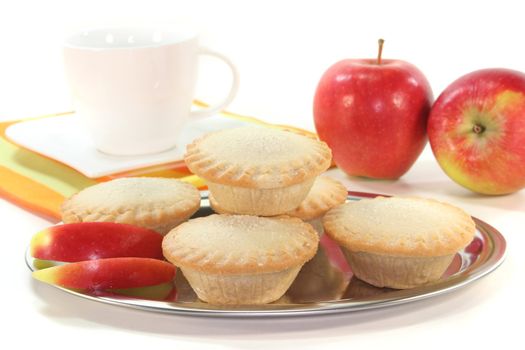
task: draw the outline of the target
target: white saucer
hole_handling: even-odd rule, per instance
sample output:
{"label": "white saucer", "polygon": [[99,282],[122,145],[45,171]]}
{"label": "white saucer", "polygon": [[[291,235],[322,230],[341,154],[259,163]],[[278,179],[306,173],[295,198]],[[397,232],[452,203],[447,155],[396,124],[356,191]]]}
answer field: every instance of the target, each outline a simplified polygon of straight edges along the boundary
{"label": "white saucer", "polygon": [[23,147],[63,163],[73,168],[89,178],[95,178],[155,165],[181,161],[187,144],[201,135],[211,131],[236,127],[248,124],[248,122],[217,116],[195,121],[188,124],[179,135],[179,141],[173,149],[160,153],[138,156],[111,156],[98,151],[77,117],[72,114],[62,116],[50,117],[16,123],[7,128],[5,134],[9,140]]}

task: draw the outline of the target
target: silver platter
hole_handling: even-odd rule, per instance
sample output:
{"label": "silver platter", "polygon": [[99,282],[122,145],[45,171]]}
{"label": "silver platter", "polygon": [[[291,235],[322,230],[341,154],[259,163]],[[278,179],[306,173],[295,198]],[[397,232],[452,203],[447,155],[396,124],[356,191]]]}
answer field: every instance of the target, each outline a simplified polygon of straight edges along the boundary
{"label": "silver platter", "polygon": [[[437,283],[412,289],[400,290],[374,287],[352,276],[352,272],[344,260],[338,246],[325,235],[322,236],[319,250],[315,257],[303,267],[297,278],[284,296],[276,302],[260,306],[221,306],[211,305],[199,300],[179,270],[175,281],[175,293],[164,301],[148,300],[107,293],[100,295],[86,294],[56,286],[56,288],[79,297],[107,304],[142,310],[179,315],[217,317],[248,317],[252,318],[306,316],[353,312],[403,304],[432,297],[453,291],[473,282],[495,270],[504,260],[506,245],[505,239],[496,229],[479,219],[474,218],[477,230],[475,237],[471,244],[457,254],[445,274]],[[202,192],[201,208],[194,216],[205,216],[212,213],[208,200],[208,192]],[[349,192],[348,200],[359,200],[363,198],[374,198],[377,194]],[[30,270],[35,270],[28,248],[25,259]]]}

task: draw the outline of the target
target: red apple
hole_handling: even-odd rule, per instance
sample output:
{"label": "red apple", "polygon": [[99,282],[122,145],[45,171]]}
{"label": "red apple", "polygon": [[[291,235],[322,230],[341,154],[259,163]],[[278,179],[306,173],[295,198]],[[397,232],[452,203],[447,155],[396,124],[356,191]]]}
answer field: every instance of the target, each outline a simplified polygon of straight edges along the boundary
{"label": "red apple", "polygon": [[75,223],[53,226],[39,232],[33,236],[30,246],[31,256],[41,260],[52,260],[66,262],[73,262],[96,259],[118,257],[143,257],[163,259],[161,244],[163,236],[155,231],[132,225],[107,222],[86,222],[82,223]]}
{"label": "red apple", "polygon": [[459,184],[475,192],[494,195],[510,193],[525,187],[525,73],[506,69],[485,69],[470,73],[458,79],[445,89],[434,104],[429,118],[428,131],[431,147],[438,162],[447,175]]}
{"label": "red apple", "polygon": [[175,275],[175,266],[167,262],[155,259],[143,258],[119,257],[121,258],[113,258],[90,260],[65,264],[34,271],[32,275],[36,279],[49,284],[55,284],[62,287],[74,289],[95,291],[97,290],[120,289],[153,286],[172,281]]}
{"label": "red apple", "polygon": [[320,138],[327,143],[332,150],[334,160],[338,167],[350,175],[387,179],[395,179],[403,175],[413,164],[423,149],[426,142],[426,124],[433,98],[430,86],[423,74],[414,66],[406,62],[398,60],[381,60],[382,42],[381,39],[378,59],[348,59],[340,61],[328,69],[321,78],[315,93],[313,113],[316,129]]}

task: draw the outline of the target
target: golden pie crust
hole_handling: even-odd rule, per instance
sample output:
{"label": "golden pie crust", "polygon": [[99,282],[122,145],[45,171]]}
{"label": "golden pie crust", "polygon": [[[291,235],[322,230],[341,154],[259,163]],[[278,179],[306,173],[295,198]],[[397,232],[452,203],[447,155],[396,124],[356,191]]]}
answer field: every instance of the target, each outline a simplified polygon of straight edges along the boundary
{"label": "golden pie crust", "polygon": [[296,218],[284,217],[268,218],[244,215],[214,215],[192,219],[170,231],[164,238],[162,244],[164,256],[174,265],[208,273],[231,274],[254,274],[276,272],[302,265],[313,257],[317,250],[319,239],[312,226]]}
{"label": "golden pie crust", "polygon": [[315,179],[313,178],[306,181],[296,184],[280,188],[260,189],[223,185],[210,182],[207,183],[211,196],[215,199],[219,199],[224,212],[238,214],[265,216],[272,216],[281,215],[299,206],[307,195]]}
{"label": "golden pie crust", "polygon": [[450,254],[442,256],[428,257],[418,257],[396,256],[363,252],[353,252],[343,247],[342,250],[351,268],[354,275],[372,285],[381,288],[386,287],[398,289],[407,289],[427,284],[437,280],[442,276],[454,258],[454,254]]}
{"label": "golden pie crust", "polygon": [[[345,202],[347,195],[347,190],[342,183],[327,176],[318,176],[315,180],[307,196],[296,209],[285,213],[284,215],[300,218],[305,221],[309,221],[321,217],[329,210]],[[214,211],[220,214],[226,214],[231,213],[227,209],[222,207],[220,203],[216,201],[212,193],[210,193],[209,196],[210,205]]]}
{"label": "golden pie crust", "polygon": [[280,188],[304,182],[317,176],[329,167],[331,162],[331,151],[325,143],[313,138],[287,131],[264,127],[249,126],[224,130],[207,134],[188,145],[185,160],[188,167],[193,173],[213,183],[239,187],[243,187],[263,189]]}
{"label": "golden pie crust", "polygon": [[163,178],[137,177],[133,178],[120,178],[88,187],[67,199],[61,206],[62,221],[66,223],[99,221],[131,224],[152,229],[162,234],[166,233],[174,227],[186,220],[197,211],[200,206],[200,193],[193,185],[179,180]]}
{"label": "golden pie crust", "polygon": [[197,295],[200,299],[211,304],[228,305],[254,305],[270,303],[279,299],[283,296],[296,277],[302,266],[298,266],[284,270],[275,272],[255,274],[219,274],[205,273],[184,267],[180,269]]}
{"label": "golden pie crust", "polygon": [[288,212],[285,215],[299,218],[305,221],[312,220],[323,216],[326,212],[335,207],[342,204],[346,201],[348,195],[348,191],[342,183],[336,180],[326,176],[318,176],[315,181],[307,196],[296,209]]}
{"label": "golden pie crust", "polygon": [[326,233],[337,242],[351,251],[404,256],[429,257],[453,254],[462,249],[472,241],[475,231],[475,224],[471,217],[461,209],[445,203],[430,199],[411,197],[375,197],[377,198],[348,202],[331,210],[323,217],[323,225]]}

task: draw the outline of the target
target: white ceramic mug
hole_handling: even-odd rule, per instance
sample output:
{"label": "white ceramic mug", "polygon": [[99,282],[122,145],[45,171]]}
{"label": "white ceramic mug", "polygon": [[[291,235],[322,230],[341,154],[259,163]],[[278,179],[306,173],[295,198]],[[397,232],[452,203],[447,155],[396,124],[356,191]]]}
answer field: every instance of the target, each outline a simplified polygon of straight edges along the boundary
{"label": "white ceramic mug", "polygon": [[[65,42],[64,55],[66,73],[75,103],[76,112],[83,118],[92,135],[96,147],[102,152],[115,155],[136,155],[160,152],[174,147],[178,133],[187,122],[193,119],[212,115],[225,108],[233,99],[237,91],[239,78],[236,68],[228,58],[221,54],[199,47],[197,34],[186,30],[164,29],[137,27],[122,27],[86,30],[70,36]],[[207,55],[216,57],[222,60],[230,67],[233,77],[233,83],[227,96],[221,103],[203,110],[191,111],[191,107],[197,78],[198,55]]]}

